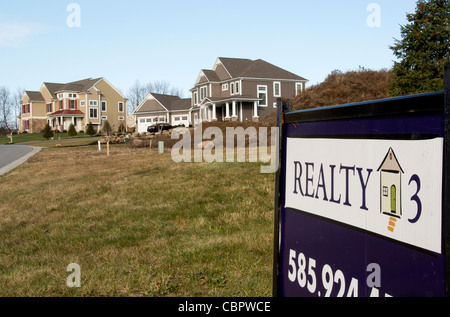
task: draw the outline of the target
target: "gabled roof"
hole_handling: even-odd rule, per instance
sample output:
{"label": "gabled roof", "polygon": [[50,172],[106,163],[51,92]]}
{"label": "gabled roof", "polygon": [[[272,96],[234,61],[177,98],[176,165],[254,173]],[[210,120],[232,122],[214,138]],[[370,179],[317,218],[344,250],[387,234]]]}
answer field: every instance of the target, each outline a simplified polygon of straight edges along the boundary
{"label": "gabled roof", "polygon": [[153,112],[157,111],[151,107],[151,101],[155,100],[164,108],[169,112],[176,111],[188,111],[191,107],[191,98],[183,99],[178,96],[161,94],[154,93],[150,93],[141,103],[133,113],[142,113]]}
{"label": "gabled roof", "polygon": [[45,100],[41,93],[42,92],[36,91],[25,91],[25,93],[31,101],[40,102],[45,102]]}
{"label": "gabled roof", "polygon": [[55,91],[55,93],[67,91],[82,93],[80,92],[86,92],[91,89],[94,85],[102,79],[103,78],[95,78],[97,79],[87,78],[89,79],[85,79],[73,82],[68,83],[61,86]]}
{"label": "gabled roof", "polygon": [[398,161],[396,156],[392,148],[390,148],[378,170],[400,173],[399,172],[405,173],[404,172]]}
{"label": "gabled roof", "polygon": [[63,92],[67,92],[86,93],[98,83],[101,81],[105,82],[113,88],[119,95],[125,99],[125,96],[103,77],[98,78],[89,78],[81,80],[68,83],[56,83],[44,82],[43,84],[47,89],[52,96],[54,96],[58,93]]}
{"label": "gabled roof", "polygon": [[276,79],[282,79],[293,80],[306,81],[307,79],[267,62],[261,59],[254,60],[238,58],[233,58],[219,57],[216,62],[214,69],[215,70],[218,64],[222,64],[232,78],[253,78]]}

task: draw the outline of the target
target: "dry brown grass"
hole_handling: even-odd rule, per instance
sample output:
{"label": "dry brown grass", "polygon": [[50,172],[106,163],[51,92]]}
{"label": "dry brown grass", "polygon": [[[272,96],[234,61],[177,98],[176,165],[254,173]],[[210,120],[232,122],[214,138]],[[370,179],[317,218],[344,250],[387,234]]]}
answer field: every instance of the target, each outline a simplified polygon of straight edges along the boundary
{"label": "dry brown grass", "polygon": [[[169,154],[159,155],[155,149],[131,149],[126,146],[111,146],[111,156],[92,147],[45,149],[21,166],[0,178],[0,296],[270,296],[272,291],[273,191],[274,175],[260,174],[260,165],[251,163],[174,163]],[[78,263],[81,267],[82,288],[68,288],[65,282],[69,274],[65,268],[71,263]]]}

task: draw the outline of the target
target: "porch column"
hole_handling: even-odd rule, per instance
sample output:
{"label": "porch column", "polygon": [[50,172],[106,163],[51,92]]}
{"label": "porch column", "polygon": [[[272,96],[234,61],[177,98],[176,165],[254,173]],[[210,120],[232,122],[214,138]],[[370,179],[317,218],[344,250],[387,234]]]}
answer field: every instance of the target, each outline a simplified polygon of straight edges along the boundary
{"label": "porch column", "polygon": [[243,104],[241,100],[240,105],[240,122],[243,122]]}
{"label": "porch column", "polygon": [[232,104],[232,121],[237,121],[236,106],[236,101],[233,101]]}
{"label": "porch column", "polygon": [[259,103],[260,102],[256,101],[254,103],[254,108],[253,121],[259,121],[259,117],[258,108]]}
{"label": "porch column", "polygon": [[226,114],[225,119],[230,119],[229,103],[226,103]]}
{"label": "porch column", "polygon": [[213,104],[212,107],[212,121],[217,121],[216,108],[216,104]]}

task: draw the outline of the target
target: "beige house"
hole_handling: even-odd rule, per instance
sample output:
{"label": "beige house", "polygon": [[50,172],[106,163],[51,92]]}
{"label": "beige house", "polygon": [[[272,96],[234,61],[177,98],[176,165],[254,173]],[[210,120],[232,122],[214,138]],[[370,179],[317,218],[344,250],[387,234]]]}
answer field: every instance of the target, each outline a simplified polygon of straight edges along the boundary
{"label": "beige house", "polygon": [[277,98],[293,98],[301,91],[305,89],[307,79],[285,70],[260,59],[256,60],[220,57],[216,61],[212,70],[201,70],[194,87],[191,89],[192,95],[192,120],[194,124],[205,121],[259,121],[276,110]]}
{"label": "beige house", "polygon": [[140,133],[146,132],[148,127],[157,123],[168,123],[173,126],[183,126],[187,127],[191,124],[190,117],[191,99],[183,99],[177,96],[153,93],[149,93],[143,101],[139,105],[133,113],[136,118],[136,131]]}
{"label": "beige house", "polygon": [[108,120],[111,126],[113,131],[126,128],[127,106],[127,99],[104,78],[100,78],[94,79],[90,78],[65,84],[59,83],[52,83],[44,82],[39,91],[25,91],[21,101],[21,113],[19,117],[19,132],[40,133],[46,124],[48,123],[53,130],[57,130],[61,132],[69,129],[70,124],[74,125],[77,131],[85,130],[90,121],[93,124],[96,131],[101,132],[104,121]]}

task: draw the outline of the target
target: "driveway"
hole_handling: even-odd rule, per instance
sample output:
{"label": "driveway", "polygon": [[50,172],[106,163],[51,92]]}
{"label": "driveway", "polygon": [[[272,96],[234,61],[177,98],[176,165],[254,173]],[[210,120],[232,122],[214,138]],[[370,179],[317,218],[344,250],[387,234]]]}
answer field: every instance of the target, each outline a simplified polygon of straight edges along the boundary
{"label": "driveway", "polygon": [[6,173],[25,162],[31,157],[37,153],[41,150],[41,148],[21,145],[0,145],[0,176]]}

